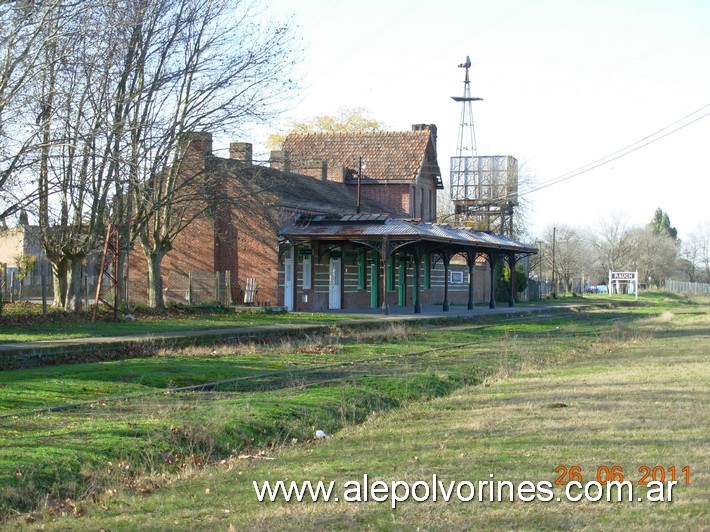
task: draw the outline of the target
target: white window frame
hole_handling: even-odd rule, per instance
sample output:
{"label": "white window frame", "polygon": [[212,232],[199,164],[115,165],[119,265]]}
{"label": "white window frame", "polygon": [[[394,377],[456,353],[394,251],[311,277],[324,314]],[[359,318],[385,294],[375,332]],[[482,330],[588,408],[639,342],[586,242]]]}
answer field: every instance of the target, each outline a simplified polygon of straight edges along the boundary
{"label": "white window frame", "polygon": [[312,261],[310,255],[305,255],[301,258],[303,259],[302,266],[302,289],[307,290],[311,289],[312,267]]}
{"label": "white window frame", "polygon": [[465,282],[464,279],[464,272],[462,271],[450,270],[449,275],[450,273],[450,283],[453,284],[462,284]]}

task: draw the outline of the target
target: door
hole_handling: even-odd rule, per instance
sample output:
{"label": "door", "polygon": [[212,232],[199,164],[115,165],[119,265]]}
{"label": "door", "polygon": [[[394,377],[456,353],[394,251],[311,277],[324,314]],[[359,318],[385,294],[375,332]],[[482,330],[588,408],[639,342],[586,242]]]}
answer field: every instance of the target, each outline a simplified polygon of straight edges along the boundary
{"label": "door", "polygon": [[398,293],[398,305],[401,307],[406,306],[406,277],[407,265],[405,261],[401,260],[399,264]]}
{"label": "door", "polygon": [[285,266],[284,271],[284,305],[289,311],[293,311],[294,279],[294,258],[286,258],[284,262]]}
{"label": "door", "polygon": [[329,309],[341,309],[341,293],[342,289],[341,282],[341,258],[331,258],[329,266]]}

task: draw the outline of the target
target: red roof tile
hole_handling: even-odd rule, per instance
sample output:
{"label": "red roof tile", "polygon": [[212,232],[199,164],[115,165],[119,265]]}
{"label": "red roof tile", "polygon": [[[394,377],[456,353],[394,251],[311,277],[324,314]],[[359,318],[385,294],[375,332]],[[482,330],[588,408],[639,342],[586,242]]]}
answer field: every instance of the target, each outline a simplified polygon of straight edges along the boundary
{"label": "red roof tile", "polygon": [[289,134],[284,144],[284,151],[290,152],[291,162],[293,171],[298,172],[300,166],[317,159],[326,160],[330,178],[342,171],[343,166],[357,173],[358,167],[358,158],[362,157],[364,168],[362,173],[364,178],[379,180],[415,180],[421,171],[428,171],[433,175],[435,180],[440,181],[440,172],[436,159],[435,145],[431,140],[430,130],[422,130],[402,132],[349,133],[329,134],[316,133],[310,134]]}

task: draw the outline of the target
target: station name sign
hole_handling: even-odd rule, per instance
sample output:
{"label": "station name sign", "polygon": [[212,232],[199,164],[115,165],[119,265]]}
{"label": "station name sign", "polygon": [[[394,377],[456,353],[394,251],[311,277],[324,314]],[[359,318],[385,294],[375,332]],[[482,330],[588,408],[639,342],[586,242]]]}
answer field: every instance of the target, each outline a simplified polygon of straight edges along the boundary
{"label": "station name sign", "polygon": [[637,272],[610,272],[610,277],[612,281],[617,280],[636,280]]}

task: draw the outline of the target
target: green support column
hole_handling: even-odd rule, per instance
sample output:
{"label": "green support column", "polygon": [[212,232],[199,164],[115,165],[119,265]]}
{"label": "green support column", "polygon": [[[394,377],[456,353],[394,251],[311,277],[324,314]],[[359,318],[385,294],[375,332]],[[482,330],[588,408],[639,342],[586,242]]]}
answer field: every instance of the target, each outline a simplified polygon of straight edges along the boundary
{"label": "green support column", "polygon": [[473,310],[474,306],[474,278],[475,258],[475,254],[474,252],[473,257],[469,258],[468,264],[469,272],[468,300],[468,310]]}
{"label": "green support column", "polygon": [[417,314],[422,312],[422,307],[420,301],[419,294],[420,290],[419,286],[420,268],[421,258],[419,253],[416,253],[414,259],[414,278],[413,289],[414,309],[414,313]]}
{"label": "green support column", "polygon": [[406,260],[400,260],[398,270],[398,305],[401,307],[406,306]]}
{"label": "green support column", "polygon": [[378,273],[379,269],[379,254],[377,251],[373,251],[372,256],[372,264],[370,265],[371,275],[371,281],[370,285],[371,295],[371,308],[377,308],[379,299],[378,295],[379,289],[379,277]]}

